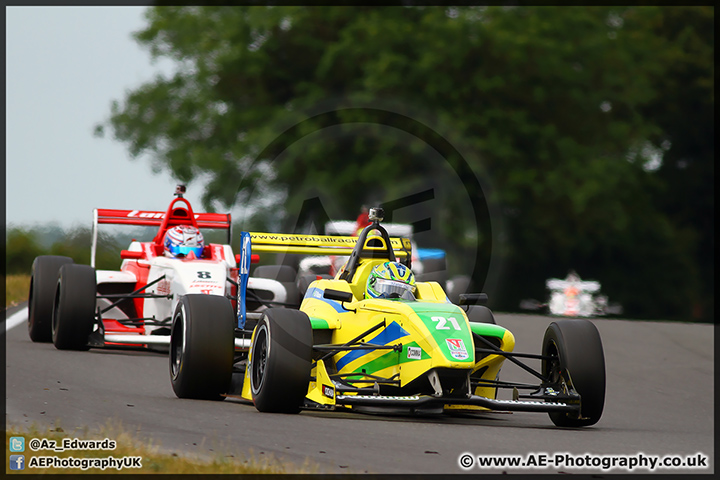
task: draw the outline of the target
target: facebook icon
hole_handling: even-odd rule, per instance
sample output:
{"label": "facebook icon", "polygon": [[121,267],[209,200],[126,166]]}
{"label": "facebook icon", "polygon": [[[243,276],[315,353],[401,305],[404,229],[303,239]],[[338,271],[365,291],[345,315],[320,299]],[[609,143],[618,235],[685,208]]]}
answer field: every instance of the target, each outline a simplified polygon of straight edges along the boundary
{"label": "facebook icon", "polygon": [[25,466],[25,462],[24,455],[10,455],[10,470],[24,470]]}

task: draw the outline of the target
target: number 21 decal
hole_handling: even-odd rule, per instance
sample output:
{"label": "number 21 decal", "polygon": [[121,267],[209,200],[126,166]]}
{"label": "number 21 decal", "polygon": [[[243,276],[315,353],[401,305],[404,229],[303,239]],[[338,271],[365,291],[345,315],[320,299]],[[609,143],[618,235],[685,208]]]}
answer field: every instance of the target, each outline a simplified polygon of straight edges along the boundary
{"label": "number 21 decal", "polygon": [[450,322],[455,330],[462,330],[457,321],[454,317],[445,318],[445,317],[436,316],[431,318],[432,321],[437,322],[436,329],[441,330],[448,330],[451,328],[445,323]]}

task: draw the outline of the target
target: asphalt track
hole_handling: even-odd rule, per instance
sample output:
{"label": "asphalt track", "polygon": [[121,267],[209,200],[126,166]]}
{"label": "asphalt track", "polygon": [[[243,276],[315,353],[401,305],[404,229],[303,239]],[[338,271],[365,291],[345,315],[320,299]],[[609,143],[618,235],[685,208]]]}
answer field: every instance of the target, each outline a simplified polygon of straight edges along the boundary
{"label": "asphalt track", "polygon": [[[467,473],[628,473],[627,469],[580,468],[565,464],[518,468],[502,467],[461,469],[459,459],[462,454],[528,457],[529,453],[546,453],[554,462],[556,454],[570,453],[579,465],[587,453],[598,459],[610,455],[633,457],[706,455],[707,469],[665,468],[652,471],[638,466],[629,473],[714,473],[714,325],[596,319],[606,355],[607,391],[604,415],[597,425],[581,429],[556,428],[545,413],[493,413],[459,416],[397,416],[305,411],[298,415],[261,414],[252,405],[231,399],[219,403],[176,399],[169,382],[167,356],[153,353],[95,349],[88,352],[57,351],[52,344],[31,343],[24,321],[6,333],[6,419],[9,426],[60,425],[67,433],[81,427],[97,428],[111,421],[120,421],[125,429],[171,452],[203,456],[217,452],[238,457],[274,458],[300,466],[308,459],[324,473],[366,473],[446,474]],[[516,337],[516,351],[539,353],[543,333],[551,318],[533,315],[496,315],[498,323],[510,329]],[[503,380],[528,380],[532,377],[507,361],[501,374]],[[7,316],[27,310],[23,306],[8,310]]]}

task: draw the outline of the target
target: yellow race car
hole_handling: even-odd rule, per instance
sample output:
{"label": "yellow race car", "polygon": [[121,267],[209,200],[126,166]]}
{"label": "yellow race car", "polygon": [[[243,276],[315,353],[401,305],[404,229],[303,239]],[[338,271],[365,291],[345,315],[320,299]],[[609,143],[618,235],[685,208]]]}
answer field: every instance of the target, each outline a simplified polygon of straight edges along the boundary
{"label": "yellow race car", "polygon": [[[371,224],[356,237],[242,233],[242,252],[236,309],[228,298],[197,294],[184,295],[175,310],[171,330],[170,371],[173,390],[179,398],[217,399],[239,395],[264,412],[298,413],[303,409],[331,410],[345,408],[359,411],[400,408],[417,412],[439,412],[454,410],[546,411],[555,425],[577,427],[595,424],[602,415],[605,393],[605,368],[602,344],[597,328],[585,319],[559,320],[548,325],[539,355],[513,352],[515,341],[510,331],[496,324],[484,294],[463,294],[458,305],[452,304],[438,282],[414,282],[410,268],[410,241],[402,238],[390,238],[382,224],[382,209],[370,209]],[[250,255],[257,252],[281,252],[320,255],[349,255],[347,262],[334,279],[320,278],[309,285],[299,309],[271,307],[260,313],[247,313],[244,308]],[[500,368],[507,359],[539,378],[536,384],[509,383],[499,380]],[[520,361],[525,358],[542,360],[540,372]],[[497,389],[511,389],[513,400],[497,399]]]}

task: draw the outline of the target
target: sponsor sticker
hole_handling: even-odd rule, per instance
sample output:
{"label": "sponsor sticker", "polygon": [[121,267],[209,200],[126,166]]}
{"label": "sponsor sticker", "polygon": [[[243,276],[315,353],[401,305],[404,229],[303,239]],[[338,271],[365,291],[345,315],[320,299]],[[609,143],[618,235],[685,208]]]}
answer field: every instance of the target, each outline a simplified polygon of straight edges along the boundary
{"label": "sponsor sticker", "polygon": [[158,284],[156,289],[156,293],[165,295],[170,293],[170,288],[171,284],[170,281],[166,280],[161,280]]}
{"label": "sponsor sticker", "polygon": [[418,347],[408,347],[407,350],[407,357],[408,359],[419,360],[421,359],[422,349]]}
{"label": "sponsor sticker", "polygon": [[133,217],[146,218],[157,219],[164,218],[164,213],[160,212],[142,212],[137,210],[133,210],[127,214],[127,217]]}
{"label": "sponsor sticker", "polygon": [[452,357],[457,360],[464,360],[470,357],[469,356],[462,339],[451,339],[446,339],[446,342],[450,351]]}
{"label": "sponsor sticker", "polygon": [[323,395],[331,399],[335,398],[334,397],[334,388],[330,386],[324,385],[322,385],[322,389]]}

